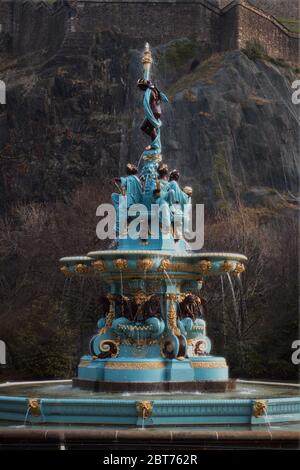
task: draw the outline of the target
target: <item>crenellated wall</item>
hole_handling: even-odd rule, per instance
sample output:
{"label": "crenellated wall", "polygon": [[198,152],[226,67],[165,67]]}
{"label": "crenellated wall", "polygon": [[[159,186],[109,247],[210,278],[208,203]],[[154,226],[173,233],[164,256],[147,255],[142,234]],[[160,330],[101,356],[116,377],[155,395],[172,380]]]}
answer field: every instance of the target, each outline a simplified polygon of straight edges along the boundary
{"label": "crenellated wall", "polygon": [[175,38],[188,37],[208,45],[211,51],[239,49],[245,47],[248,41],[259,40],[264,46],[269,55],[297,62],[299,55],[299,34],[290,32],[270,14],[264,12],[245,0],[234,0],[221,9],[217,5],[225,5],[215,0],[91,0],[66,1],[60,0],[53,3],[36,0],[2,0],[0,4],[0,21],[2,29],[12,34],[14,53],[19,54],[45,48],[54,51],[59,48],[67,32],[97,32],[114,29],[131,38],[133,46],[146,39],[154,45],[167,42]]}

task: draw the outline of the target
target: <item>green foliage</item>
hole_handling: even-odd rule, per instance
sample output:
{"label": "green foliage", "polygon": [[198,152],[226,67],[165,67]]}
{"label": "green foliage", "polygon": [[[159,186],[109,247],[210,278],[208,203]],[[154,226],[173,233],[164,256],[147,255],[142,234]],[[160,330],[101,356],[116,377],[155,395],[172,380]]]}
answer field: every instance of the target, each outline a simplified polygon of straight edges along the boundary
{"label": "green foliage", "polygon": [[266,53],[264,48],[262,44],[257,40],[251,40],[246,43],[246,47],[242,50],[247,56],[249,59],[254,61],[258,59],[263,59],[266,57]]}
{"label": "green foliage", "polygon": [[268,57],[269,62],[273,63],[273,64],[281,67],[288,68],[290,67],[288,63],[283,59],[282,58]]}
{"label": "green foliage", "polygon": [[223,54],[214,54],[206,60],[199,64],[194,71],[184,75],[168,89],[168,95],[171,97],[175,95],[175,94],[191,87],[198,82],[202,81],[210,83],[221,64],[223,59]]}
{"label": "green foliage", "polygon": [[165,60],[167,64],[173,67],[178,71],[187,61],[191,60],[194,56],[196,49],[196,44],[188,39],[177,41],[171,44],[166,51],[165,56]]}
{"label": "green foliage", "polygon": [[34,304],[30,312],[26,312],[23,318],[19,319],[20,323],[20,327],[16,329],[15,333],[12,337],[8,339],[8,346],[13,355],[14,369],[22,378],[33,377],[41,379],[56,378],[68,378],[72,376],[72,371],[75,367],[78,359],[74,353],[74,330],[71,326],[70,322],[65,318],[65,313],[59,311],[58,307],[54,306],[49,308],[45,305],[38,307]]}
{"label": "green foliage", "polygon": [[292,32],[299,33],[300,33],[300,19],[281,17],[277,17],[277,20],[281,23],[288,29]]}
{"label": "green foliage", "polygon": [[259,59],[261,60],[265,60],[277,66],[285,68],[291,68],[296,74],[297,72],[295,68],[294,68],[287,62],[283,58],[275,57],[268,55],[262,44],[256,40],[252,40],[247,42],[246,47],[242,51],[246,54],[249,59],[254,61]]}

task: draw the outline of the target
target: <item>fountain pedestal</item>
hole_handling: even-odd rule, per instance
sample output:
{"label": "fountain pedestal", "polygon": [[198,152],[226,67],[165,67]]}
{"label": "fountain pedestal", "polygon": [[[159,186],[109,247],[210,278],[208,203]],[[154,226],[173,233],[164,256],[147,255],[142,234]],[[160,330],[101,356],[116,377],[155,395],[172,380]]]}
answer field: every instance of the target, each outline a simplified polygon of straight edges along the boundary
{"label": "fountain pedestal", "polygon": [[110,291],[101,302],[101,316],[98,322],[98,332],[90,340],[90,354],[82,357],[78,367],[77,377],[73,381],[75,386],[100,391],[138,391],[142,392],[169,391],[225,391],[234,387],[233,381],[229,380],[227,363],[224,358],[211,355],[211,342],[207,335],[200,290],[207,275],[219,275],[225,272],[236,274],[242,270],[243,262],[246,258],[242,255],[233,254],[203,253],[199,254],[138,250],[114,250],[110,251],[90,252],[88,256],[63,258],[63,272],[68,276],[92,276],[108,286]]}

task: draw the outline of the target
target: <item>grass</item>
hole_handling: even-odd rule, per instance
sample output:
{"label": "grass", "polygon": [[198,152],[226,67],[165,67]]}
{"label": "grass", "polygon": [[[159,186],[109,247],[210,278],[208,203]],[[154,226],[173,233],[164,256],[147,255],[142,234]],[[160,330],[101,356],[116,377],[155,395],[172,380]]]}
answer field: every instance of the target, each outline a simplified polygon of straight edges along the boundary
{"label": "grass", "polygon": [[215,74],[219,68],[224,56],[223,54],[214,54],[202,63],[198,65],[196,69],[192,72],[183,76],[168,89],[168,94],[171,98],[175,96],[175,94],[179,92],[187,89],[191,87],[196,83],[200,81],[203,81],[207,83],[211,83]]}
{"label": "grass", "polygon": [[293,70],[294,73],[299,73],[299,67],[294,67],[293,65],[282,58],[278,57],[273,57],[268,55],[263,45],[257,40],[251,40],[246,43],[246,47],[242,50],[247,56],[251,60],[255,61],[256,60],[264,60],[269,62],[277,66],[284,68]]}
{"label": "grass", "polygon": [[168,47],[165,54],[165,60],[167,64],[173,66],[176,70],[180,70],[185,63],[193,58],[196,50],[196,44],[188,39],[182,39],[184,40],[177,41]]}
{"label": "grass", "polygon": [[288,29],[292,32],[296,33],[300,33],[300,21],[299,19],[280,17],[275,18],[281,23]]}

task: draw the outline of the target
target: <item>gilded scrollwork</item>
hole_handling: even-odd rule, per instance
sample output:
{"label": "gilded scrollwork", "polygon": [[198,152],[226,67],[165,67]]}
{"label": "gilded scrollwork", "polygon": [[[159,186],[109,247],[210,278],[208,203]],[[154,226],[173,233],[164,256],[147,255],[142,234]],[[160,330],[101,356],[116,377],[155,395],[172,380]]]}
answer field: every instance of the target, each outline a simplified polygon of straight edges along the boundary
{"label": "gilded scrollwork", "polygon": [[108,358],[114,358],[118,356],[119,354],[119,345],[120,345],[119,341],[115,340],[104,340],[100,342],[100,344],[99,348],[101,352],[99,353],[97,357],[101,359]]}
{"label": "gilded scrollwork", "polygon": [[169,301],[169,306],[167,318],[167,322],[169,330],[174,334],[178,336],[181,334],[179,329],[177,325],[177,316],[176,312],[175,303],[177,299],[177,294],[169,293],[171,294],[167,294],[167,298]]}
{"label": "gilded scrollwork", "polygon": [[105,326],[99,330],[99,334],[101,335],[106,333],[112,325],[113,321],[115,317],[115,311],[114,300],[114,296],[110,294],[107,297],[109,301],[109,310],[106,316]]}

